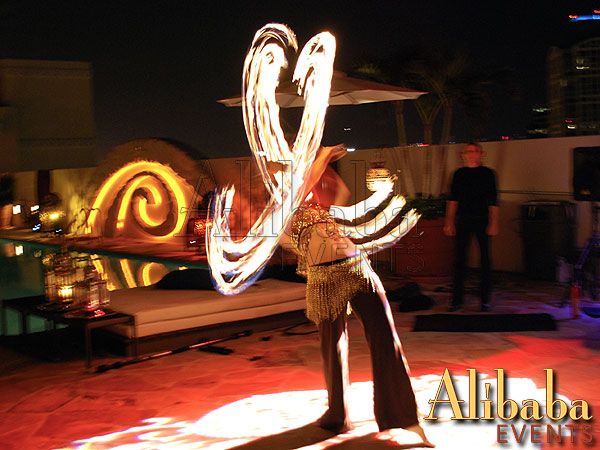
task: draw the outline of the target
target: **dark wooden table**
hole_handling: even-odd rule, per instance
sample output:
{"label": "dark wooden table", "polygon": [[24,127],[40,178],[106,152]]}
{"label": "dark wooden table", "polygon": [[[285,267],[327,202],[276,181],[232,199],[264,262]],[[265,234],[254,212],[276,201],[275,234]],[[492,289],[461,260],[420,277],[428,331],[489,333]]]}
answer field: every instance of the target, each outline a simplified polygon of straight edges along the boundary
{"label": "dark wooden table", "polygon": [[86,368],[90,369],[92,358],[92,347],[91,330],[101,328],[117,324],[129,324],[132,328],[134,348],[134,358],[138,356],[137,339],[134,316],[105,309],[105,315],[97,317],[89,318],[81,316],[65,311],[55,311],[47,309],[40,309],[40,305],[43,305],[46,301],[44,296],[32,296],[6,300],[2,300],[1,317],[3,329],[5,333],[7,329],[6,309],[11,309],[20,313],[21,317],[21,333],[29,334],[27,316],[31,315],[43,318],[51,322],[54,328],[59,323],[84,330],[85,334],[85,342]]}

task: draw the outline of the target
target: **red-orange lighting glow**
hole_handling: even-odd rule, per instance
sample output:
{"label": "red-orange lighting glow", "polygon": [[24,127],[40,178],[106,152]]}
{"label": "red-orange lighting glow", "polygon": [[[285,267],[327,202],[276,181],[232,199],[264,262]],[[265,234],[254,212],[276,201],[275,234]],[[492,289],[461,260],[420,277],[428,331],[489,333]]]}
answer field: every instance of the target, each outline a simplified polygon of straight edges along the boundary
{"label": "red-orange lighting glow", "polygon": [[[143,450],[222,450],[238,446],[262,438],[266,439],[310,424],[326,410],[327,392],[323,390],[293,391],[251,396],[222,406],[197,419],[184,420],[165,417],[145,419],[137,426],[113,433],[79,440],[72,443],[72,450],[128,449]],[[388,441],[403,448],[413,448],[416,444],[415,435],[399,428],[378,433],[372,410],[372,382],[358,382],[352,384],[347,391],[349,414],[354,427],[351,431],[304,446],[302,450],[319,450],[336,446],[361,437],[368,440]],[[436,410],[437,421],[422,420],[422,425],[430,441],[447,448],[458,448],[484,450],[497,448],[497,425],[506,423],[500,419],[463,422],[459,423],[451,419],[453,414],[449,405],[440,405]],[[429,400],[435,398],[440,381],[440,373],[411,378],[421,416],[426,416],[430,409]],[[510,378],[511,398],[533,398],[543,403],[546,389],[538,389],[532,380],[523,378]],[[486,398],[484,383],[490,383],[492,393],[496,388],[496,377],[479,373],[477,398]],[[453,373],[453,383],[458,393],[469,393],[469,377]],[[518,445],[519,449],[537,449],[538,445],[525,440]],[[525,421],[515,419],[512,423],[519,429]],[[568,403],[568,399],[556,394]],[[367,441],[365,447],[371,447]]]}

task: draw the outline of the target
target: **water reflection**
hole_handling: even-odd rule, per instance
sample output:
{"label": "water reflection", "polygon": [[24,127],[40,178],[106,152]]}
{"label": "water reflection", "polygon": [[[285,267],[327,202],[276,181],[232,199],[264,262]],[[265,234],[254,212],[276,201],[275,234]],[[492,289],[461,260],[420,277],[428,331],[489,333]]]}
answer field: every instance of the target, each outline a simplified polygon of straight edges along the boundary
{"label": "water reflection", "polygon": [[149,261],[143,261],[128,259],[111,257],[104,255],[91,254],[91,258],[92,262],[100,275],[107,280],[109,290],[147,286],[157,283],[161,279],[168,273],[174,270],[182,270],[188,267],[172,264],[168,264]]}
{"label": "water reflection", "polygon": [[[5,298],[14,298],[35,295],[40,295],[44,294],[43,277],[43,262],[59,251],[57,247],[44,246],[33,244],[0,240],[0,297]],[[91,253],[71,251],[70,254],[74,261],[91,261],[98,272],[107,281],[108,289],[112,290],[148,286],[156,283],[169,272],[188,268],[176,262],[162,262],[133,258],[127,258]]]}
{"label": "water reflection", "polygon": [[43,279],[43,267],[42,263],[43,249],[39,247],[33,248],[26,244],[9,242],[10,241],[0,241],[0,296],[3,298],[12,298],[36,295],[42,295],[44,292]]}

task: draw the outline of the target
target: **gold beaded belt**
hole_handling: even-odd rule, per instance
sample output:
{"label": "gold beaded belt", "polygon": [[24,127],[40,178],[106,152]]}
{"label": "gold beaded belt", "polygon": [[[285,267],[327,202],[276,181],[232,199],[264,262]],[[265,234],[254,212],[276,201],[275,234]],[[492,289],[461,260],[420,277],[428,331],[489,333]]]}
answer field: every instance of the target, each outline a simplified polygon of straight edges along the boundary
{"label": "gold beaded belt", "polygon": [[306,316],[316,324],[326,320],[334,321],[345,308],[350,312],[350,300],[359,292],[366,292],[383,290],[380,280],[374,272],[365,256],[360,255],[329,264],[311,266],[307,267],[307,282],[306,297],[307,303]]}

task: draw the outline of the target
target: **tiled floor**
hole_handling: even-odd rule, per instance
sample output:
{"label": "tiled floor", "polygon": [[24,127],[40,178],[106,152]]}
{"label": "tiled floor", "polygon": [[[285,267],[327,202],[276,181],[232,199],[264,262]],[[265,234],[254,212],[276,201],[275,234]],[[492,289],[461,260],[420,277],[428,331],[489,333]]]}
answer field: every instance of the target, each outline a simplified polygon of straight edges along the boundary
{"label": "tiled floor", "polygon": [[[370,362],[359,323],[350,318],[350,342],[351,388],[348,396],[354,431],[337,437],[311,424],[323,411],[326,399],[314,326],[303,324],[291,329],[274,329],[221,344],[235,351],[228,356],[195,350],[133,364],[99,374],[85,371],[82,352],[58,362],[44,361],[5,345],[0,346],[0,449],[26,450],[68,448],[103,449],[273,449],[278,450],[336,448],[361,450],[411,447],[415,437],[401,434],[393,440],[376,433],[371,404]],[[437,302],[433,310],[407,313],[393,312],[410,368],[422,416],[429,413],[444,370],[450,369],[459,398],[468,400],[467,369],[477,369],[481,390],[486,377],[495,379],[495,369],[505,369],[507,394],[521,406],[523,399],[534,398],[545,404],[545,369],[554,369],[555,394],[590,402],[593,415],[600,404],[600,391],[597,387],[600,374],[600,319],[584,315],[572,320],[570,307],[559,308],[565,287],[554,283],[528,281],[515,275],[497,274],[493,313],[550,313],[560,325],[558,331],[475,333],[412,332],[416,315],[445,312],[449,296],[445,284],[421,284],[422,289]],[[537,448],[540,444],[532,443],[530,422],[513,423],[500,421],[450,421],[451,409],[446,405],[438,406],[439,421],[423,421],[427,433],[440,449]],[[562,423],[563,448],[600,448],[600,433],[594,423],[581,421],[575,424],[595,427],[574,436],[572,444],[570,430]],[[103,355],[94,364],[106,364],[121,360],[119,356]],[[477,311],[477,298],[468,295],[466,313]],[[388,290],[404,280],[388,278]],[[591,446],[583,444],[590,432],[593,439]],[[523,423],[527,425],[518,445]],[[559,423],[550,422],[556,432]]]}

